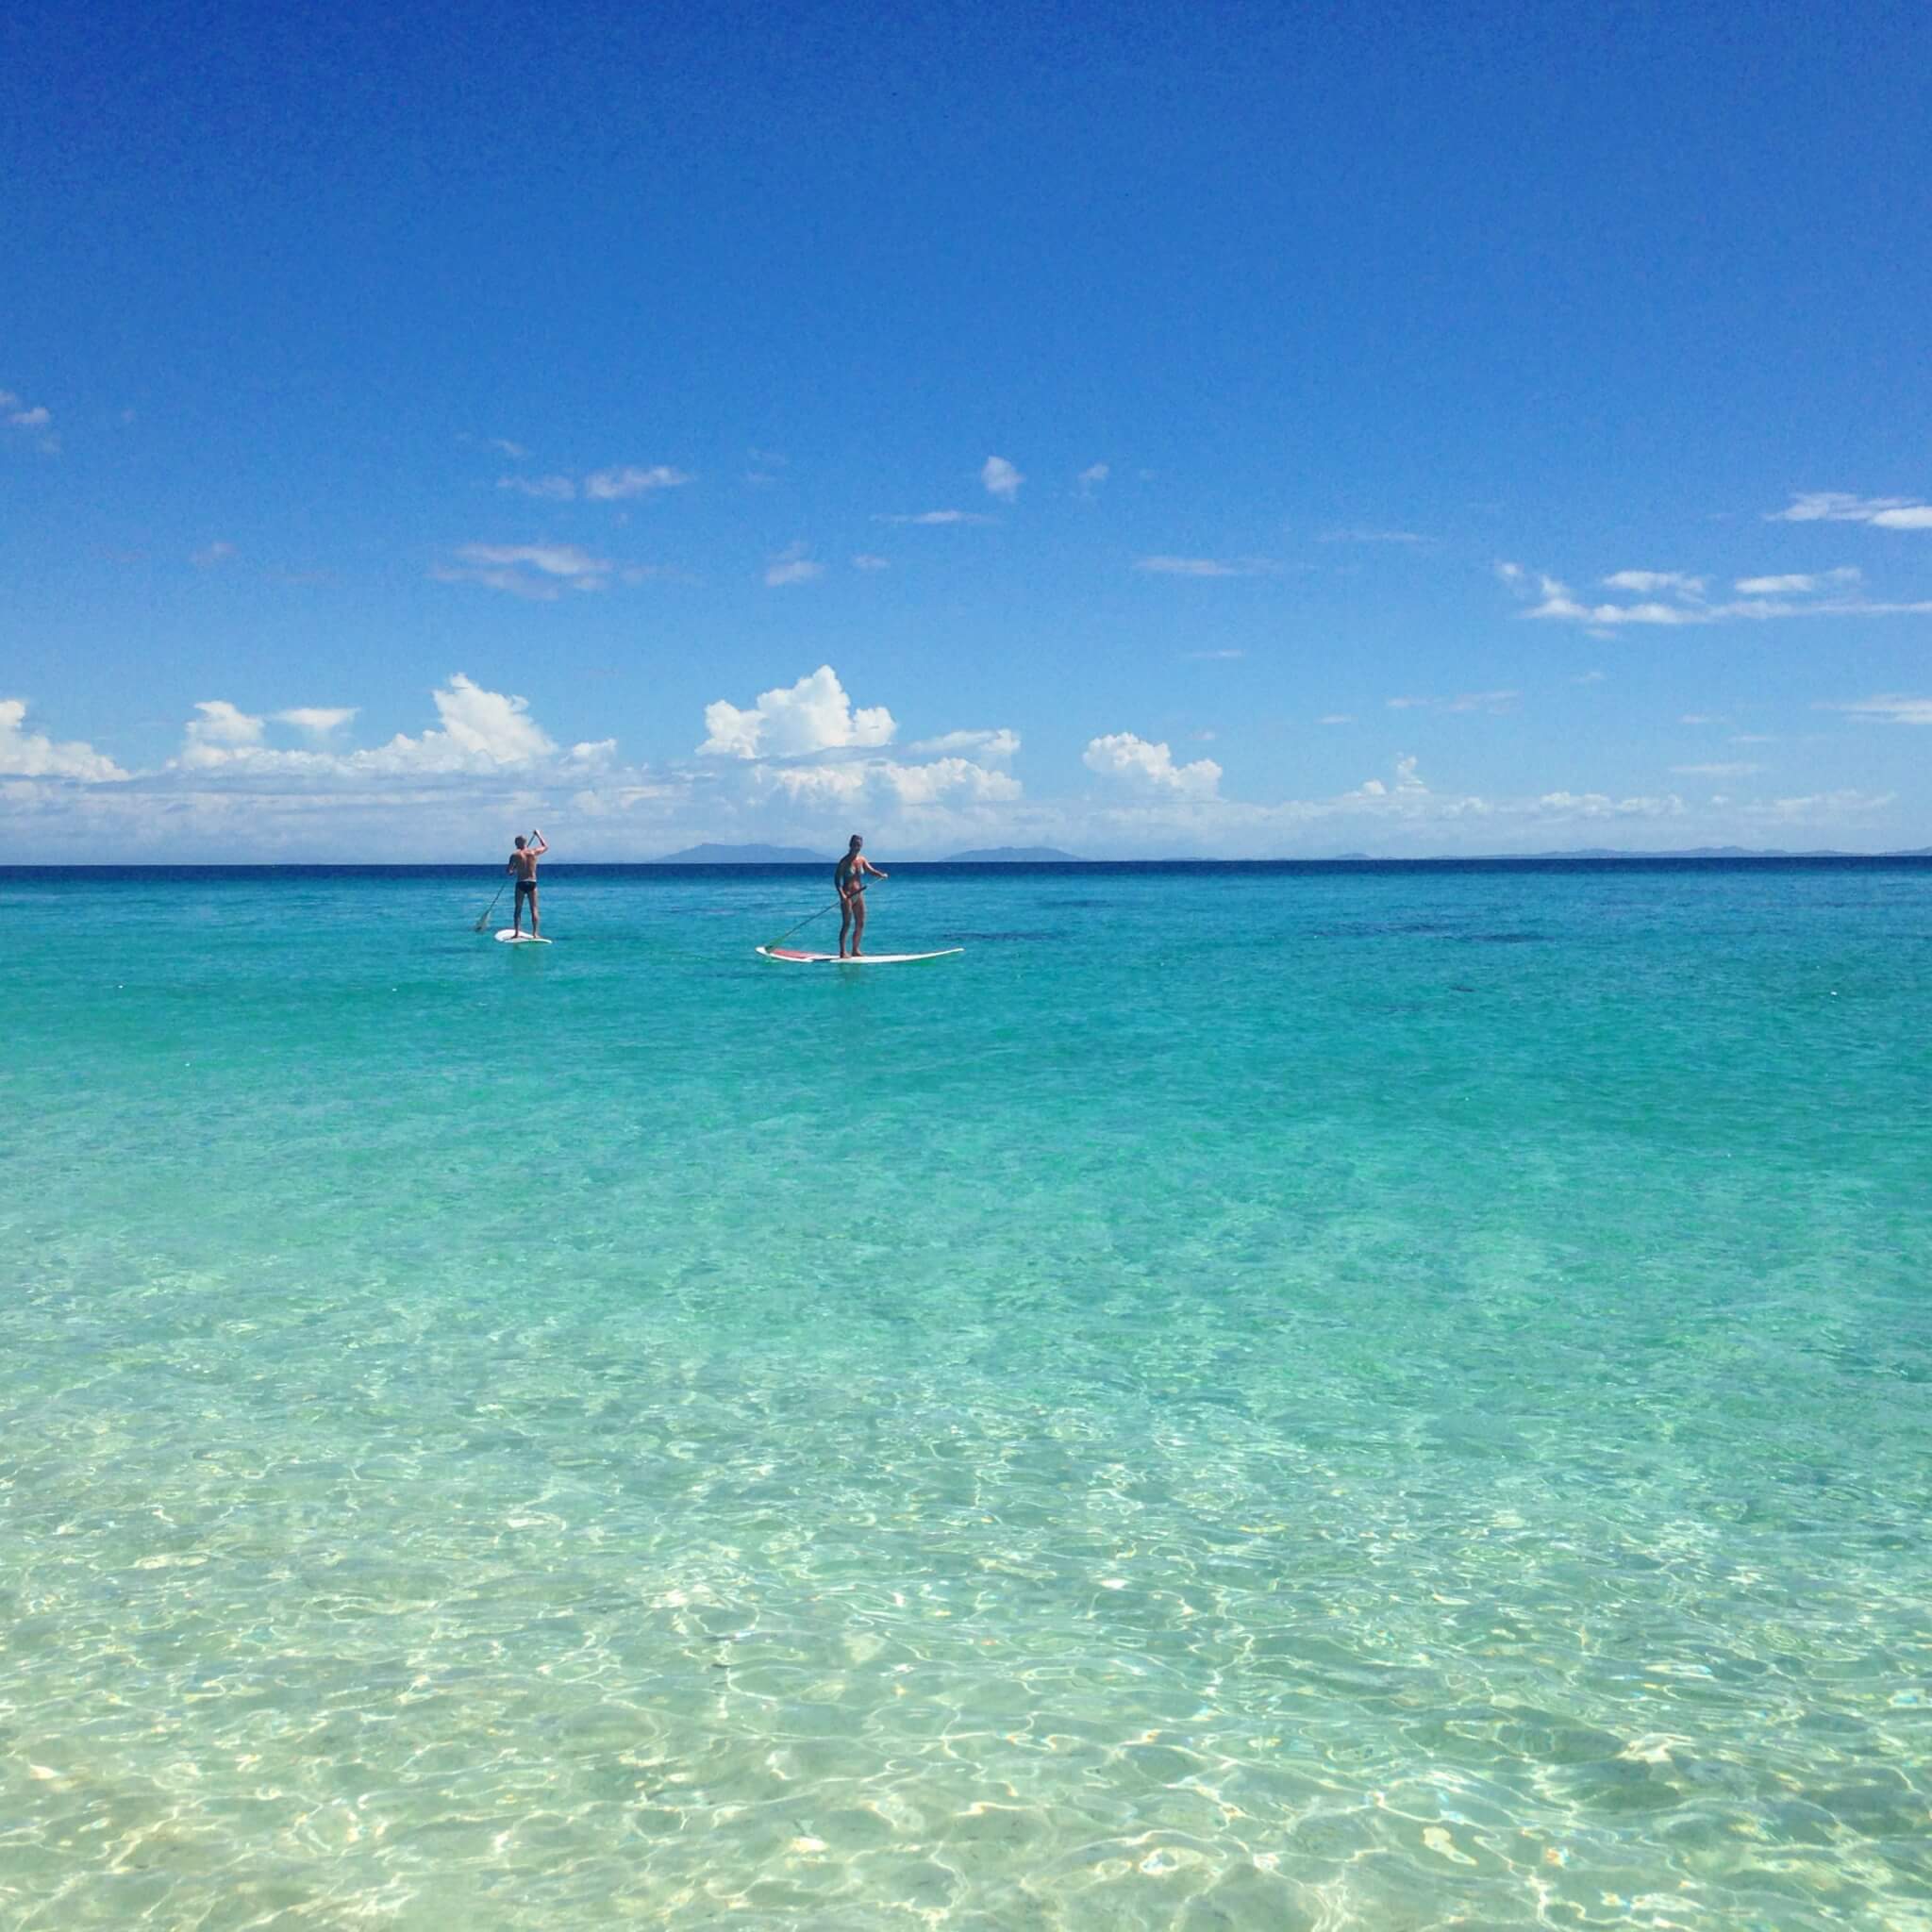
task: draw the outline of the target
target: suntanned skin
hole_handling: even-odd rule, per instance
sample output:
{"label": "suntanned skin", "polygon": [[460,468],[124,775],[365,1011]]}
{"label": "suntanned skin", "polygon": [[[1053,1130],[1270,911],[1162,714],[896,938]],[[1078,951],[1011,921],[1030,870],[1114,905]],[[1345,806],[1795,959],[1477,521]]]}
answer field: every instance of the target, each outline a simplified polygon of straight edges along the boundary
{"label": "suntanned skin", "polygon": [[516,875],[517,883],[512,928],[520,933],[525,900],[527,896],[530,910],[532,937],[540,936],[537,879],[537,861],[549,849],[540,831],[534,831],[535,845],[519,836],[506,869]]}
{"label": "suntanned skin", "polygon": [[864,880],[868,874],[884,879],[891,876],[862,857],[862,837],[853,835],[847,854],[838,866],[836,875],[841,907],[839,955],[841,958],[848,957],[847,935],[849,929],[851,937],[849,958],[862,958],[862,938],[865,924]]}

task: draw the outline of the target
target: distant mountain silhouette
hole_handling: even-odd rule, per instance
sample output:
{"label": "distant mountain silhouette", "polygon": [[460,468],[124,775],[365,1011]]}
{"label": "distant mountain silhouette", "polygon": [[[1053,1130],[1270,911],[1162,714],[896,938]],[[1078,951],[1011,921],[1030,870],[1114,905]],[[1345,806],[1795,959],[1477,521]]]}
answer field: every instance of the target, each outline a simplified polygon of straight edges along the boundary
{"label": "distant mountain silhouette", "polygon": [[1051,847],[1020,847],[1008,846],[966,851],[951,855],[947,862],[962,863],[1079,862],[1074,855]]}
{"label": "distant mountain silhouette", "polygon": [[832,864],[832,856],[799,848],[761,844],[727,844],[705,842],[665,856],[656,862],[667,864],[762,864],[791,863]]}

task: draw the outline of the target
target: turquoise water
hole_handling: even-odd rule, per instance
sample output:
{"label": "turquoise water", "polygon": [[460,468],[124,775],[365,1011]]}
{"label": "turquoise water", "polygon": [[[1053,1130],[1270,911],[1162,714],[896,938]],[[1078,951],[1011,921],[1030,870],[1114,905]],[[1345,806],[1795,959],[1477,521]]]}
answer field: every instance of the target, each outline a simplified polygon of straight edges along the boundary
{"label": "turquoise water", "polygon": [[478,874],[0,874],[9,950],[0,1256],[0,1924],[41,1927],[1932,1927],[1932,867],[904,871],[874,898],[874,947],[967,946],[958,959],[858,974],[769,964],[751,952],[824,891],[795,875],[545,871],[546,949],[499,947],[470,930],[495,881]]}

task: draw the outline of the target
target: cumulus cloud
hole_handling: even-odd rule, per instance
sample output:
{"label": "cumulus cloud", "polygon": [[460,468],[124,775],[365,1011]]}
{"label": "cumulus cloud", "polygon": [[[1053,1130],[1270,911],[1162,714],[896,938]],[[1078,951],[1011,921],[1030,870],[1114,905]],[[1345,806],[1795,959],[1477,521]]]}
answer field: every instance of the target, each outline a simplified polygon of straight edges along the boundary
{"label": "cumulus cloud", "polygon": [[705,708],[707,737],[698,749],[703,756],[753,759],[799,757],[842,749],[879,747],[891,742],[897,725],[885,707],[856,709],[832,667],[824,665],[788,688],[775,688],[760,693],[750,708],[740,708],[722,698]]}
{"label": "cumulus cloud", "polygon": [[[279,775],[310,779],[358,780],[384,776],[489,774],[533,765],[556,753],[557,746],[529,714],[525,697],[488,691],[458,672],[432,694],[440,724],[415,737],[398,733],[383,746],[343,753],[322,749],[285,749],[266,743],[266,718],[246,713],[226,700],[201,701],[193,708],[200,714],[187,724],[175,768],[203,774]],[[355,714],[349,710],[300,708],[275,715],[317,741]]]}
{"label": "cumulus cloud", "polygon": [[1209,799],[1216,795],[1223,774],[1222,767],[1209,758],[1177,766],[1167,742],[1146,741],[1132,733],[1122,732],[1096,737],[1088,742],[1082,761],[1091,771],[1141,791],[1161,792],[1191,799]]}
{"label": "cumulus cloud", "polygon": [[1024,477],[1009,460],[997,456],[989,456],[980,473],[982,484],[989,493],[1007,502],[1014,501]]}
{"label": "cumulus cloud", "polygon": [[801,541],[792,544],[769,560],[762,579],[768,587],[778,587],[812,581],[823,575],[824,565],[808,558],[806,544]]}
{"label": "cumulus cloud", "polygon": [[28,707],[25,698],[0,699],[0,776],[78,781],[84,783],[110,783],[125,781],[130,775],[109,758],[84,741],[56,741],[43,734],[24,729]]}
{"label": "cumulus cloud", "polygon": [[1834,711],[1857,717],[1909,725],[1932,725],[1932,698],[1897,695],[1883,695],[1857,701],[1823,702],[1813,705],[1814,709]]}
{"label": "cumulus cloud", "polygon": [[917,513],[874,513],[873,521],[886,525],[937,526],[961,525],[985,525],[997,521],[988,514],[955,509],[935,509]]}
{"label": "cumulus cloud", "polygon": [[1782,511],[1767,513],[1765,520],[1797,523],[1820,521],[1866,523],[1875,527],[1905,530],[1932,529],[1932,506],[1917,498],[1862,498],[1850,493],[1835,491],[1794,492],[1791,503]]}
{"label": "cumulus cloud", "polygon": [[202,715],[187,724],[184,735],[183,762],[192,765],[214,765],[225,761],[236,748],[258,746],[264,739],[265,720],[243,712],[227,700],[199,701],[194,708]]}
{"label": "cumulus cloud", "polygon": [[439,581],[475,583],[533,601],[553,601],[564,588],[586,592],[607,589],[615,568],[610,560],[593,556],[574,545],[558,543],[507,545],[469,543],[457,550],[455,562],[436,567],[431,574]]}
{"label": "cumulus cloud", "polygon": [[1861,582],[1861,573],[1854,567],[1842,567],[1820,574],[1794,574],[1748,577],[1736,580],[1734,588],[1739,593],[1749,596],[1809,595],[1830,589],[1844,589]]}
{"label": "cumulus cloud", "polygon": [[1196,558],[1169,555],[1155,555],[1137,559],[1133,566],[1134,571],[1147,574],[1210,578],[1258,576],[1278,574],[1283,567],[1277,560],[1259,557],[1226,558]]}
{"label": "cumulus cloud", "polygon": [[1091,495],[1099,486],[1107,481],[1110,475],[1110,467],[1106,461],[1093,463],[1080,473],[1075,479],[1077,491],[1083,495]]}

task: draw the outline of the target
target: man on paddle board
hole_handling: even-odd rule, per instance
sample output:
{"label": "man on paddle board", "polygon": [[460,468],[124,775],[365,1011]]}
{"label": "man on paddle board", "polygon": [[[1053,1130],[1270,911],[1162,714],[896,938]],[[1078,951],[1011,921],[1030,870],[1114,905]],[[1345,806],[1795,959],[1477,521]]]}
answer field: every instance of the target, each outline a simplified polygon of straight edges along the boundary
{"label": "man on paddle board", "polygon": [[847,931],[851,934],[850,958],[862,957],[862,939],[865,924],[864,881],[867,874],[884,879],[890,876],[862,856],[862,837],[856,834],[850,838],[848,851],[835,868],[835,884],[840,896],[841,914],[839,947],[839,958],[847,958]]}
{"label": "man on paddle board", "polygon": [[537,864],[541,855],[547,852],[547,844],[539,829],[533,828],[534,846],[521,834],[514,841],[515,848],[505,869],[516,874],[513,931],[521,932],[524,905],[527,897],[529,907],[532,937],[540,935],[538,901]]}

